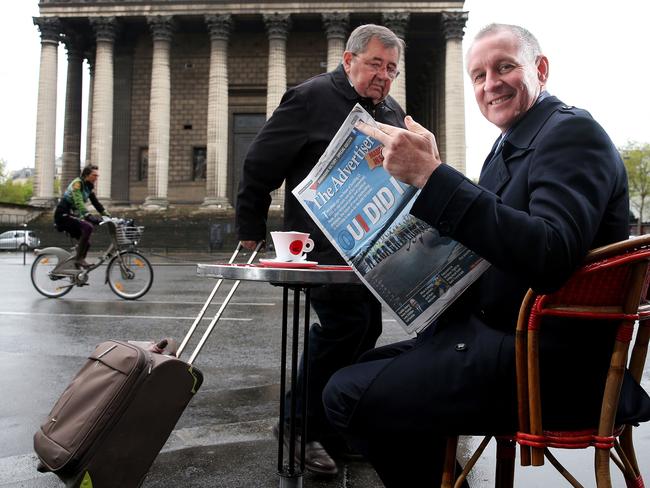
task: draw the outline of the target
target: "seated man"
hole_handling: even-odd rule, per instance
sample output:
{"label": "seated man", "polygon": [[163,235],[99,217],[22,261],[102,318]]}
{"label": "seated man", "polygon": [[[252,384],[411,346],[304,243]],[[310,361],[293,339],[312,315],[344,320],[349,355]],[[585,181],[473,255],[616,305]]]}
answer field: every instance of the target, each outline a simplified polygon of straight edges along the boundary
{"label": "seated man", "polygon": [[85,260],[90,245],[90,238],[95,226],[100,222],[99,218],[91,214],[86,208],[86,202],[90,201],[98,212],[103,215],[110,216],[95,196],[94,185],[99,175],[97,165],[87,165],[82,171],[80,176],[71,181],[55,209],[54,222],[57,230],[61,232],[66,231],[74,238],[79,240],[77,247],[76,261],[78,268],[90,266]]}
{"label": "seated man", "polygon": [[[625,169],[617,151],[605,132],[586,111],[569,106],[544,91],[550,66],[533,34],[518,26],[493,24],[479,32],[469,50],[467,67],[479,108],[485,117],[502,131],[484,165],[478,185],[441,162],[433,135],[407,116],[407,130],[381,125],[378,130],[362,123],[360,129],[384,143],[384,166],[394,177],[423,189],[410,212],[484,257],[493,265],[439,319],[415,339],[367,352],[358,363],[334,373],[322,395],[328,419],[369,459],[388,488],[439,486],[446,435],[488,432],[513,432],[517,428],[514,350],[514,332],[519,306],[528,288],[546,292],[558,289],[580,264],[590,249],[628,238],[628,190]],[[597,416],[614,335],[613,327],[601,323],[597,328],[585,321],[567,327],[566,318],[545,322],[542,344],[544,419],[551,428],[594,426]],[[630,422],[650,419],[647,394],[628,376],[621,395],[642,400],[629,410],[619,409],[619,421]],[[594,368],[593,357],[603,360]]]}

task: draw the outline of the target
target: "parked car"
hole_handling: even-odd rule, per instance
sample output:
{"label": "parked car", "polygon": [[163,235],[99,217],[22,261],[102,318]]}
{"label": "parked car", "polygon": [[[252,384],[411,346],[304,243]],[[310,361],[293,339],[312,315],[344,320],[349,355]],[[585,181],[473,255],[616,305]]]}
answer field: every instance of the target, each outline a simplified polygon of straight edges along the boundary
{"label": "parked car", "polygon": [[0,249],[11,250],[17,250],[24,251],[28,249],[33,249],[40,245],[40,239],[36,236],[34,231],[28,230],[10,230],[0,234]]}

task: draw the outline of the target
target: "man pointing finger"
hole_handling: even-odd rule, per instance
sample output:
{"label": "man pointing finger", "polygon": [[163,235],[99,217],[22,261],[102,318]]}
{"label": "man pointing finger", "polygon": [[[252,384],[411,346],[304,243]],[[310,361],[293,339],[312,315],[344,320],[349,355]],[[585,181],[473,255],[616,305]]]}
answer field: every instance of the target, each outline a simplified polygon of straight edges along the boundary
{"label": "man pointing finger", "polygon": [[378,127],[373,127],[361,121],[357,123],[357,128],[367,135],[376,139],[385,146],[382,150],[384,168],[392,175],[401,180],[418,188],[422,188],[433,171],[442,163],[440,159],[434,135],[412,119],[412,116],[405,116],[405,124],[407,130],[380,123],[377,123]]}

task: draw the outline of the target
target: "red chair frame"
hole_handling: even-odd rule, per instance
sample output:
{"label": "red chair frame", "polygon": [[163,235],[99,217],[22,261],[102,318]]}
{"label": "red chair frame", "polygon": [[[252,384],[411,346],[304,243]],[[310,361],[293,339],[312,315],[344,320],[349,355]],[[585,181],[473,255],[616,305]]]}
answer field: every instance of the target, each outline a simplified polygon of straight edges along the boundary
{"label": "red chair frame", "polygon": [[[515,443],[520,444],[521,466],[541,466],[545,456],[572,486],[582,488],[581,484],[568,472],[550,452],[549,448],[583,449],[595,447],[595,475],[598,488],[610,488],[611,484],[609,465],[610,457],[623,473],[628,488],[643,488],[644,484],[638,467],[632,439],[632,426],[614,426],[624,371],[627,366],[636,381],[640,382],[645,363],[650,335],[650,299],[648,291],[650,279],[650,234],[616,243],[593,250],[587,256],[584,263],[556,293],[538,294],[529,289],[520,308],[516,333],[516,358],[519,431],[515,435],[497,438],[497,461],[495,487],[512,487],[514,478]],[[539,355],[539,337],[542,319],[546,316],[557,316],[593,320],[615,320],[619,322],[602,400],[598,428],[576,431],[544,431],[542,424]],[[460,487],[491,438],[487,435],[456,480],[454,473],[457,437],[449,437],[442,483],[443,488]],[[636,323],[638,328],[630,360],[627,361],[630,344]]]}

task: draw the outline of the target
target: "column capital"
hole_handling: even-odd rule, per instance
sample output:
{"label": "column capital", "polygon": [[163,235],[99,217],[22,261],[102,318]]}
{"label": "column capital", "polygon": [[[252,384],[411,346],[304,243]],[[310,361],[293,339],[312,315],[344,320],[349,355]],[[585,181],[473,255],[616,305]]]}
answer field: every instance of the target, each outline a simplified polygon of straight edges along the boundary
{"label": "column capital", "polygon": [[153,40],[171,41],[175,28],[175,24],[173,16],[165,16],[160,15],[156,16],[147,16],[147,22],[152,34]]}
{"label": "column capital", "polygon": [[326,30],[326,35],[327,39],[340,39],[345,40],[347,37],[349,25],[349,13],[322,13],[322,20]]}
{"label": "column capital", "polygon": [[83,53],[84,58],[87,60],[91,77],[94,73],[95,62],[96,56],[96,46],[94,42],[86,48]]}
{"label": "column capital", "polygon": [[382,24],[386,27],[393,31],[400,39],[404,39],[406,34],[410,18],[410,13],[406,12],[383,12],[382,15]]}
{"label": "column capital", "polygon": [[273,14],[264,14],[263,18],[268,34],[269,39],[281,39],[286,40],[291,26],[291,21],[290,14],[283,14],[275,13]]}
{"label": "column capital", "polygon": [[55,43],[59,43],[62,27],[62,23],[58,17],[33,17],[33,22],[39,29],[41,37],[41,42]]}
{"label": "column capital", "polygon": [[465,25],[468,19],[468,12],[462,11],[464,12],[442,12],[442,23],[445,40],[463,40]]}
{"label": "column capital", "polygon": [[228,40],[233,26],[232,17],[230,14],[222,14],[220,15],[205,15],[205,22],[206,22],[211,40]]}
{"label": "column capital", "polygon": [[84,37],[72,30],[65,29],[61,39],[65,46],[67,53],[69,59],[76,58],[80,58],[84,56]]}
{"label": "column capital", "polygon": [[117,17],[112,16],[108,17],[102,17],[90,18],[90,23],[95,33],[95,37],[96,41],[105,41],[113,43],[117,35],[117,28],[118,26],[116,18]]}

